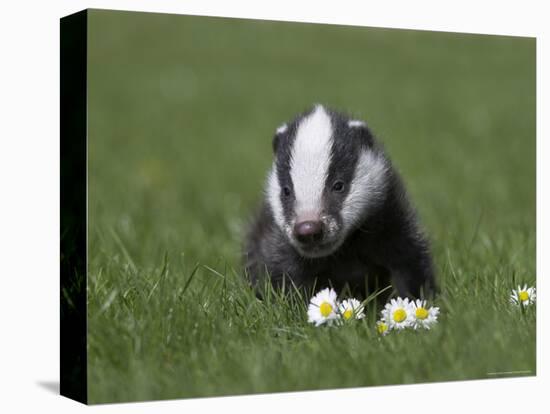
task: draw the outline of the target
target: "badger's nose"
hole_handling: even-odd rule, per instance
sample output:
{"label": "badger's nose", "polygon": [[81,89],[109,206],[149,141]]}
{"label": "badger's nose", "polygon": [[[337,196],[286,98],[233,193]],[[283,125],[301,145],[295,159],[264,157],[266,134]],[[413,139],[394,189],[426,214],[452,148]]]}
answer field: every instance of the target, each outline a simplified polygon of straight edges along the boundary
{"label": "badger's nose", "polygon": [[303,222],[296,223],[294,227],[294,233],[297,240],[302,243],[309,243],[313,242],[318,241],[322,238],[323,232],[323,223],[320,221],[301,221]]}

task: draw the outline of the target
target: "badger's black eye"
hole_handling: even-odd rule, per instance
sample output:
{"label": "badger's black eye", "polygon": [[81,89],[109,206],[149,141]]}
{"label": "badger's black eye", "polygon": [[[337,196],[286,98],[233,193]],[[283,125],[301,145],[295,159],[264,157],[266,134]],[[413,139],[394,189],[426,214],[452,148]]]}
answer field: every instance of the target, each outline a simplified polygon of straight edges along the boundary
{"label": "badger's black eye", "polygon": [[285,197],[289,197],[291,194],[291,190],[288,186],[284,186],[282,190],[282,192]]}
{"label": "badger's black eye", "polygon": [[334,192],[340,193],[344,191],[345,187],[344,183],[341,181],[339,180],[333,183],[332,190]]}

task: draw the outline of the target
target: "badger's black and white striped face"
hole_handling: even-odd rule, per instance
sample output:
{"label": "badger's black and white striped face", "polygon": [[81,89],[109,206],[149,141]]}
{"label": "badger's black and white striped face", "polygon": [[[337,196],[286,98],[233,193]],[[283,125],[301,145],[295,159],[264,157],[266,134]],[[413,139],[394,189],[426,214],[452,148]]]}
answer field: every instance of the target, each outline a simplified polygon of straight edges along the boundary
{"label": "badger's black and white striped face", "polygon": [[312,110],[277,129],[273,143],[275,158],[268,180],[267,197],[276,223],[288,238],[290,242],[302,256],[314,258],[331,254],[341,245],[350,231],[358,226],[383,199],[386,185],[387,164],[384,155],[374,144],[372,136],[364,123],[344,116],[317,105]]}

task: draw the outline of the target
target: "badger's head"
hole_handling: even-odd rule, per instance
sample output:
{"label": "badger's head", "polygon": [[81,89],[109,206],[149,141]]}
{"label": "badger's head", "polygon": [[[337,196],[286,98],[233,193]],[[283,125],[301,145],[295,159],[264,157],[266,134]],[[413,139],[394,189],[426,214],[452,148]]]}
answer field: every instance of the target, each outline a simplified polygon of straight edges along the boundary
{"label": "badger's head", "polygon": [[317,104],[312,110],[279,127],[273,139],[274,163],[268,179],[267,198],[276,224],[302,256],[310,258],[323,257],[336,251],[350,233],[368,219],[368,215],[380,205],[384,198],[387,185],[388,162],[364,123],[331,111]]}

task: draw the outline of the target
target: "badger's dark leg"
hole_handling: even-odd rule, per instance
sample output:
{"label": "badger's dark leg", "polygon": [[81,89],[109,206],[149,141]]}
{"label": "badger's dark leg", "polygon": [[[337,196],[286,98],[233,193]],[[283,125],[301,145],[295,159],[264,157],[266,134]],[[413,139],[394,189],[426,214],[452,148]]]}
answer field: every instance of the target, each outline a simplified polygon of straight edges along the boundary
{"label": "badger's dark leg", "polygon": [[[257,298],[262,298],[263,294],[270,283],[275,289],[281,288],[285,276],[285,272],[289,270],[295,262],[292,258],[290,253],[292,250],[284,240],[284,236],[274,223],[273,218],[268,207],[264,204],[255,221],[250,228],[245,247],[244,268],[249,281],[255,290]],[[288,279],[284,282],[289,283]]]}
{"label": "badger's dark leg", "polygon": [[[261,241],[257,241],[257,245],[250,241],[247,249],[245,259],[245,272],[247,279],[251,286],[255,291],[256,295],[259,299],[263,299],[263,294],[268,283],[273,283],[272,275],[264,257],[261,251]],[[278,275],[273,275],[276,280]]]}
{"label": "badger's dark leg", "polygon": [[392,284],[399,295],[403,297],[422,298],[431,297],[435,292],[435,286],[433,270],[429,254],[420,252],[417,256],[410,257],[405,260],[396,260],[391,269]]}
{"label": "badger's dark leg", "polygon": [[251,253],[249,253],[245,259],[245,276],[252,287],[257,288],[262,278],[262,274],[260,271],[260,267],[258,261],[257,263],[257,258],[253,257]]}
{"label": "badger's dark leg", "polygon": [[424,233],[420,230],[416,213],[409,201],[402,182],[397,174],[393,173],[388,182],[389,188],[386,200],[381,210],[379,222],[373,225],[372,233],[376,242],[373,247],[378,253],[383,265],[390,271],[393,286],[400,296],[413,298],[430,297],[436,292],[435,276],[429,243]]}
{"label": "badger's dark leg", "polygon": [[393,237],[389,237],[383,244],[383,255],[385,263],[391,274],[392,285],[400,296],[414,298],[431,297],[435,292],[436,287],[432,259],[430,252],[429,244],[424,235],[416,229],[412,230],[409,226],[409,231],[402,231],[394,233]]}

